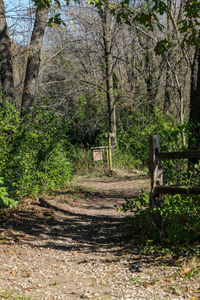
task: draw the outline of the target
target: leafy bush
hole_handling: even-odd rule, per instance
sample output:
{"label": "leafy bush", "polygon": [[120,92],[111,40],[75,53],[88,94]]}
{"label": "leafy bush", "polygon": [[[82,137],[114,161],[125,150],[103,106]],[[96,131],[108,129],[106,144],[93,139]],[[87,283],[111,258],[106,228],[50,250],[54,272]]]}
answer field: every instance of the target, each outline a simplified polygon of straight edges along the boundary
{"label": "leafy bush", "polygon": [[[158,245],[170,247],[174,247],[180,251],[180,249],[191,249],[197,253],[199,253],[198,247],[194,245],[198,245],[200,237],[199,229],[200,225],[200,195],[194,196],[189,194],[184,195],[164,196],[164,200],[162,208],[158,207],[152,208],[149,206],[148,195],[143,195],[131,200],[126,200],[126,203],[120,208],[124,211],[130,211],[134,212],[129,230],[134,237],[135,242],[135,238],[144,244],[146,250],[148,247],[152,250],[153,244],[158,246]],[[188,169],[188,160],[174,160],[172,161],[167,161],[162,163],[162,167],[164,171],[164,183],[175,185],[180,184],[187,186],[188,185],[199,185],[200,172],[199,171],[199,164],[195,164],[193,167]],[[158,126],[156,131],[153,131],[153,127],[149,126],[146,128],[146,132],[155,132],[161,135],[161,151],[174,151],[181,150],[183,147],[181,141],[181,135],[183,128],[188,140],[188,136],[190,125],[186,123],[182,126],[173,126],[169,124],[163,118],[160,128]],[[162,119],[159,115],[159,117],[160,122]],[[160,125],[158,121],[156,125]]]}
{"label": "leafy bush", "polygon": [[6,168],[9,153],[11,152],[14,147],[13,141],[15,140],[18,135],[19,125],[20,127],[20,121],[19,114],[15,108],[15,107],[10,104],[4,100],[2,99],[2,95],[0,95],[0,174],[4,168]]}
{"label": "leafy bush", "polygon": [[[195,245],[199,246],[200,231],[199,233],[200,223],[200,205],[199,207],[200,196],[183,195],[165,196],[164,202],[162,208],[156,207],[152,209],[149,205],[149,199],[148,195],[143,193],[142,195],[133,199],[126,199],[126,203],[119,209],[124,212],[129,211],[134,212],[134,215],[131,217],[130,226],[128,233],[134,243],[138,242],[143,244],[143,249],[147,250],[147,243],[151,251],[154,244],[154,251],[156,248],[160,250],[159,245],[166,248],[181,251],[191,249],[195,252],[199,249]],[[151,244],[147,242],[151,240]]]}
{"label": "leafy bush", "polygon": [[[69,153],[70,160],[72,164],[75,173],[79,175],[88,175],[90,176],[103,175],[105,174],[108,168],[108,164],[106,160],[106,158],[102,161],[98,161],[94,162],[93,160],[92,151],[91,149],[86,149],[82,147],[72,146]],[[104,153],[105,155],[106,156],[106,150]]]}
{"label": "leafy bush", "polygon": [[173,243],[184,243],[189,244],[199,240],[200,234],[198,229],[200,225],[200,215],[199,217],[200,209],[199,204],[200,196],[182,195],[176,195],[174,196],[165,196],[164,206],[160,212],[162,222],[163,234],[164,239],[169,241]]}
{"label": "leafy bush", "polygon": [[164,115],[162,111],[157,110],[152,114],[145,116],[142,112],[130,111],[126,112],[126,115],[122,115],[123,130],[119,131],[118,136],[118,144],[120,151],[124,154],[123,157],[127,156],[130,159],[128,161],[133,163],[133,166],[141,164],[146,165],[148,164],[149,154],[149,134],[156,133],[160,135],[162,141],[161,146],[163,151],[179,149],[182,147],[181,140],[181,127],[178,126],[175,119],[172,117]]}
{"label": "leafy bush", "polygon": [[20,121],[19,114],[15,108],[15,107],[10,104],[6,101],[2,99],[2,95],[0,95],[0,151],[0,206],[7,206],[11,207],[16,206],[17,202],[10,197],[8,192],[8,188],[5,182],[5,174],[8,169],[9,160],[9,156],[11,152],[14,148],[14,144],[13,142],[17,137],[18,133],[18,129],[20,125]]}
{"label": "leafy bush", "polygon": [[0,177],[0,201],[1,201],[0,203],[0,207],[9,206],[10,208],[18,206],[17,205],[17,201],[14,201],[16,200],[10,198],[8,192],[7,193],[7,189],[4,185],[4,182],[2,177]]}
{"label": "leafy bush", "polygon": [[1,188],[2,192],[1,201],[8,204],[14,205],[10,198],[14,198],[24,196],[37,196],[41,191],[54,190],[64,185],[66,181],[72,180],[73,172],[67,157],[66,148],[70,146],[67,141],[68,125],[64,119],[52,112],[47,110],[36,109],[24,119],[20,120],[18,111],[11,105],[6,102],[1,100],[0,104],[3,108],[0,114],[0,176],[3,178],[1,183],[4,183],[4,187]]}
{"label": "leafy bush", "polygon": [[132,171],[136,168],[139,168],[141,165],[141,160],[134,157],[136,156],[132,154],[134,153],[128,152],[124,152],[123,149],[118,148],[116,152],[114,153],[113,158],[113,164],[115,168],[124,169],[124,168],[131,172]]}

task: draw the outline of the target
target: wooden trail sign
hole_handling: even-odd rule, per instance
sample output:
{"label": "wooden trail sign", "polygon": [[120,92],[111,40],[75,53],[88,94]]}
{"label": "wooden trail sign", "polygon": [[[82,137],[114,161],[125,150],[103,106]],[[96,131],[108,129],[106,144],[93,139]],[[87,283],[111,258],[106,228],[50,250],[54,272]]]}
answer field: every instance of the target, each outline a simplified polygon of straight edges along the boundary
{"label": "wooden trail sign", "polygon": [[93,149],[93,160],[95,161],[99,161],[104,160],[104,149]]}

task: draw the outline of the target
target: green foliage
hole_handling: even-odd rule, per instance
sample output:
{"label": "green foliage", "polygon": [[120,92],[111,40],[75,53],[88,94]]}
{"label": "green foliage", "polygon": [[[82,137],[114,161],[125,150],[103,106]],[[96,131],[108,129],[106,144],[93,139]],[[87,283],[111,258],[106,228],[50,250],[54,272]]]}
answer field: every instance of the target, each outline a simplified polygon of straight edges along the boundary
{"label": "green foliage", "polygon": [[[159,248],[160,246],[175,247],[175,250],[182,248],[185,249],[192,248],[193,252],[198,252],[195,244],[198,243],[200,237],[198,229],[200,225],[200,208],[199,204],[200,196],[193,196],[188,193],[187,195],[164,196],[164,202],[162,208],[157,207],[153,208],[149,207],[148,195],[142,195],[132,200],[128,199],[122,208],[123,212],[128,211],[135,212],[131,222],[131,231],[135,236],[136,239],[143,243],[145,250],[150,249],[155,249],[154,245]],[[161,151],[173,151],[182,150],[181,135],[183,129],[187,139],[191,131],[191,124],[186,122],[180,126],[176,126],[172,118],[169,123],[158,110],[156,117],[156,131],[154,124],[150,122],[144,131],[149,133],[156,132],[161,136]],[[171,160],[162,162],[162,167],[164,171],[164,184],[171,184],[186,185],[199,185],[199,164],[195,164],[192,169],[188,169],[188,164],[187,160]],[[152,240],[150,244],[146,243],[147,240]]]}
{"label": "green foliage", "polygon": [[106,173],[108,166],[106,160],[100,161],[95,162],[93,161],[92,150],[83,148],[84,147],[71,146],[71,148],[68,154],[73,167],[75,173],[79,175],[87,175],[92,176],[103,175]]}
{"label": "green foliage", "polygon": [[141,212],[141,209],[148,206],[149,202],[149,199],[148,194],[142,191],[142,192],[141,196],[138,196],[133,199],[125,198],[125,203],[123,203],[121,208],[118,208],[119,211],[126,212],[128,211],[133,212],[136,214]]}
{"label": "green foliage", "polygon": [[10,156],[10,173],[8,173],[6,178],[10,183],[10,177],[14,182],[14,186],[22,196],[33,195],[37,195],[42,190],[46,191],[50,189],[54,189],[59,187],[65,183],[63,182],[72,178],[72,171],[65,153],[66,139],[65,133],[67,125],[53,113],[48,111],[42,111],[35,110],[31,118],[27,120],[25,125],[22,126],[21,133],[15,143],[15,149]]}
{"label": "green foliage", "polygon": [[94,163],[92,157],[92,151],[88,149],[89,150],[80,147],[74,146],[70,148],[72,149],[71,150],[69,154],[71,158],[72,163],[75,173],[80,175],[87,174],[91,174],[92,171],[94,171]]}
{"label": "green foliage", "polygon": [[99,145],[104,140],[100,137],[103,136],[105,141],[105,135],[108,131],[107,127],[105,124],[107,120],[106,105],[106,96],[105,92],[99,92],[95,90],[92,92],[90,92],[86,95],[82,94],[75,100],[73,104],[72,111],[70,126],[69,131],[70,129],[70,140],[72,144],[81,147],[87,148],[91,146]]}
{"label": "green foliage", "polygon": [[198,254],[198,243],[200,236],[199,228],[200,226],[200,205],[199,207],[200,196],[183,195],[165,196],[164,202],[162,208],[158,207],[152,208],[149,207],[148,195],[143,193],[142,195],[133,199],[126,199],[126,201],[120,209],[120,210],[125,212],[128,211],[135,212],[130,222],[130,227],[127,234],[131,235],[131,238],[134,243],[138,242],[143,244],[143,250],[146,252],[154,250],[160,251],[160,247],[170,250],[177,251],[185,251],[189,249]]}
{"label": "green foliage", "polygon": [[[143,166],[143,167],[148,165],[149,155],[149,134],[153,133],[157,133],[161,136],[162,144],[161,142],[162,151],[174,151],[182,148],[181,132],[183,127],[177,126],[176,121],[173,117],[164,115],[163,112],[156,109],[155,112],[145,115],[143,111],[136,111],[132,109],[124,109],[118,108],[120,117],[121,126],[118,130],[117,135],[117,145],[118,143],[117,151],[113,151],[113,168],[126,168],[130,170]],[[95,173],[100,171],[104,174],[106,167],[106,163],[94,163],[92,159],[92,151],[83,147],[84,144],[87,139],[84,132],[81,134],[77,134],[78,129],[73,139],[73,131],[71,131],[71,140],[75,145],[69,149],[68,155],[73,162],[73,166],[77,173],[82,174]],[[99,126],[99,131],[90,132],[90,138],[93,143],[90,143],[90,146],[108,146],[107,133],[107,127],[100,125]],[[86,133],[86,126],[88,119],[88,113],[85,108],[87,103],[86,98],[82,97],[80,100],[80,105],[76,110],[80,112],[76,118],[77,125],[81,127],[82,131],[84,127]],[[98,112],[93,109],[93,112]]]}
{"label": "green foliage", "polygon": [[[163,206],[161,207],[150,208],[147,199],[147,195],[144,195],[131,201],[129,200],[122,209],[125,210],[134,211],[134,216],[132,222],[133,230],[139,233],[137,236],[145,245],[145,249],[150,248],[155,250],[154,245],[160,245],[169,247],[175,247],[175,250],[182,248],[185,249],[191,248],[196,254],[198,249],[194,246],[198,243],[200,237],[198,229],[200,225],[200,208],[199,204],[200,196],[193,196],[189,194],[184,195],[164,196]],[[164,183],[175,185],[184,185],[187,189],[187,185],[199,185],[199,164],[195,164],[192,169],[188,169],[188,164],[187,160],[171,160],[162,162],[162,167],[164,171]],[[183,149],[181,142],[181,131],[184,130],[187,138],[191,131],[191,126],[195,126],[186,122],[182,125],[178,127],[172,126],[159,115],[159,120],[163,119],[162,126],[155,131],[159,133],[161,137],[161,151],[174,151]],[[150,246],[146,244],[146,240],[151,240],[152,242]],[[147,130],[153,131],[150,125]],[[140,200],[140,206],[138,201],[138,200]]]}
{"label": "green foliage", "polygon": [[[200,171],[199,164],[197,163],[188,168],[188,160],[182,159],[183,160],[178,159],[176,160],[167,160],[162,162],[162,166],[164,175],[164,184],[183,185],[187,186],[188,185],[199,185]],[[191,147],[193,142],[195,145],[199,137],[191,139],[192,129],[197,127],[195,125],[185,121],[183,124],[174,129],[171,135],[171,140],[167,135],[161,135],[161,151],[169,152],[172,151],[180,151],[185,150],[181,143],[181,132],[184,131],[187,143],[190,138],[190,145]],[[177,139],[177,144],[176,142]]]}
{"label": "green foliage", "polygon": [[7,189],[4,185],[4,181],[2,177],[0,177],[0,202],[1,200],[0,204],[0,208],[1,207],[7,206],[11,208],[14,207],[18,206],[17,205],[17,201],[14,201],[16,200],[10,198],[8,193],[7,190]]}
{"label": "green foliage", "polygon": [[59,0],[53,0],[55,1],[49,0],[31,0],[34,2],[35,6],[36,6],[40,9],[46,8],[44,7],[50,8],[51,4],[56,3],[58,6],[59,8],[61,5]]}
{"label": "green foliage", "polygon": [[7,161],[8,156],[14,147],[13,142],[16,138],[18,134],[18,130],[20,125],[19,116],[19,115],[14,107],[10,104],[4,100],[3,101],[2,96],[0,93],[0,171],[2,170],[6,167]]}
{"label": "green foliage", "polygon": [[5,183],[4,177],[9,161],[8,156],[9,158],[10,152],[14,149],[14,145],[13,142],[16,138],[18,133],[17,133],[19,126],[19,114],[18,114],[13,106],[1,98],[0,99],[0,154],[0,206],[7,206],[11,208],[16,206],[17,202],[9,196],[8,189],[8,188]]}
{"label": "green foliage", "polygon": [[173,243],[184,243],[189,244],[199,240],[199,231],[198,229],[200,225],[200,219],[199,215],[200,211],[199,202],[200,198],[199,196],[183,195],[176,195],[172,197],[165,196],[164,206],[160,212],[162,222],[163,232],[163,238]]}
{"label": "green foliage", "polygon": [[115,168],[124,169],[126,169],[132,171],[137,168],[140,168],[142,163],[142,161],[138,158],[136,158],[134,154],[129,151],[125,151],[122,149],[118,148],[116,152],[113,153],[113,164]]}
{"label": "green foliage", "polygon": [[123,154],[123,158],[128,157],[127,162],[129,162],[132,166],[141,164],[146,165],[148,164],[149,154],[149,134],[156,133],[160,135],[162,141],[161,145],[162,147],[161,151],[168,151],[182,148],[181,147],[181,128],[177,126],[176,122],[171,116],[166,116],[160,111],[156,109],[155,113],[145,116],[143,112],[129,111],[130,112],[124,111],[121,112],[121,122],[123,122],[123,133],[121,130],[118,134],[118,145],[120,150]]}
{"label": "green foliage", "polygon": [[155,47],[155,51],[156,55],[163,55],[163,57],[165,53],[172,47],[172,43],[166,39],[164,39],[162,40],[157,42],[156,46]]}
{"label": "green foliage", "polygon": [[10,199],[25,196],[37,196],[41,191],[54,190],[64,185],[68,181],[72,180],[73,171],[70,165],[66,150],[69,145],[67,140],[68,128],[67,122],[61,117],[50,111],[38,109],[33,110],[31,115],[27,115],[26,118],[21,121],[17,110],[5,101],[0,100],[2,108],[0,115],[0,175],[1,179],[0,196],[1,202],[10,206],[14,206],[16,202]]}
{"label": "green foliage", "polygon": [[178,27],[181,33],[182,33],[184,37],[182,43],[184,47],[185,43],[188,46],[195,45],[200,48],[199,31],[199,27],[200,23],[199,19],[200,15],[200,4],[198,0],[190,0],[192,1],[187,1],[185,7],[184,5],[185,11],[185,17],[179,22]]}

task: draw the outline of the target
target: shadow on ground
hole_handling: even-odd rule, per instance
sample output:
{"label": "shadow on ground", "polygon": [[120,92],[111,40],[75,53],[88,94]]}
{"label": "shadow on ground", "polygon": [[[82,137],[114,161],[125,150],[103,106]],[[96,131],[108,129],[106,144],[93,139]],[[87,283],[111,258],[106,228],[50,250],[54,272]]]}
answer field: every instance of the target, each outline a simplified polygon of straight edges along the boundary
{"label": "shadow on ground", "polygon": [[[121,215],[113,210],[113,204],[116,200],[109,202],[108,199],[104,201],[104,194],[101,198],[96,198],[96,203],[93,198],[89,203],[86,203],[86,207],[77,207],[73,208],[66,204],[63,200],[59,201],[54,199],[50,199],[40,198],[38,201],[34,200],[26,200],[18,209],[14,209],[6,213],[0,212],[0,241],[6,244],[17,243],[35,248],[45,248],[66,251],[76,251],[84,253],[91,253],[98,252],[114,254],[117,260],[120,259],[121,254],[125,253],[136,256],[130,263],[128,267],[132,270],[140,272],[140,264],[141,258],[140,254],[141,246],[136,245],[128,252],[127,247],[129,243],[125,234],[129,217],[125,215]],[[145,257],[146,263],[150,263],[154,262],[155,257]],[[122,194],[109,195],[119,200]],[[2,235],[5,231],[7,233]]]}
{"label": "shadow on ground", "polygon": [[[55,249],[60,249],[66,251],[80,250],[83,252],[104,250],[108,252],[114,251],[114,248],[123,246],[122,235],[127,217],[104,215],[100,214],[92,215],[80,212],[74,212],[58,206],[60,205],[51,204],[51,202],[41,198],[37,203],[36,200],[30,209],[12,210],[9,217],[6,218],[1,214],[1,222],[0,231],[7,229],[14,230],[21,233],[19,235],[13,236],[13,239],[24,244],[29,244],[33,247],[43,247]],[[11,233],[7,240],[8,244],[12,235]],[[24,234],[23,240],[19,238]]]}

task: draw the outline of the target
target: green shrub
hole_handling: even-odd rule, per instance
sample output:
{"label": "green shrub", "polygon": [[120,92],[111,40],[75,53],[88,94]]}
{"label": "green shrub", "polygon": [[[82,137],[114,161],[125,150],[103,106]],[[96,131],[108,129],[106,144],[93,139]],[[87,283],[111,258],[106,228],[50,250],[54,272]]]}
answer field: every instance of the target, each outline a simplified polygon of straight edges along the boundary
{"label": "green shrub", "polygon": [[9,153],[13,150],[14,146],[14,141],[17,137],[20,124],[20,121],[19,114],[13,105],[10,104],[6,101],[2,99],[2,95],[0,95],[0,174],[3,172],[4,168],[7,168],[8,159]]}
{"label": "green shrub", "polygon": [[16,206],[17,202],[10,195],[9,197],[8,188],[5,182],[5,176],[7,169],[8,171],[9,158],[8,158],[11,152],[14,148],[14,141],[17,137],[18,133],[18,129],[20,125],[20,121],[19,114],[13,105],[10,104],[6,101],[2,99],[2,95],[0,95],[0,207],[7,206],[11,208]]}
{"label": "green shrub", "polygon": [[63,145],[58,145],[57,148],[53,149],[52,151],[46,159],[41,166],[41,170],[40,173],[42,171],[44,175],[43,188],[46,191],[50,189],[53,190],[62,187],[66,184],[66,181],[70,181],[73,177],[73,171],[70,163],[66,156]]}
{"label": "green shrub", "polygon": [[54,189],[60,187],[67,181],[71,180],[73,173],[65,150],[67,142],[66,136],[67,124],[54,113],[50,111],[45,111],[36,109],[23,125],[19,134],[18,138],[15,142],[15,148],[10,155],[9,159],[10,163],[10,167],[6,177],[7,181],[13,186],[14,182],[14,189],[22,196],[26,196],[31,195],[36,196],[42,190]]}
{"label": "green shrub", "polygon": [[174,243],[184,243],[189,244],[199,240],[200,235],[199,231],[200,223],[200,205],[199,207],[200,196],[182,195],[176,195],[174,196],[165,196],[165,199],[163,207],[160,211],[161,218],[162,222],[163,234],[165,240]]}
{"label": "green shrub", "polygon": [[4,184],[2,188],[3,193],[0,201],[12,205],[10,198],[17,198],[23,196],[36,196],[42,191],[53,190],[59,188],[72,179],[73,173],[67,154],[66,149],[69,145],[67,140],[68,128],[68,124],[63,118],[48,110],[34,109],[31,114],[27,115],[25,119],[20,120],[19,114],[16,109],[5,101],[0,100],[3,108],[0,113],[0,177],[3,177]]}
{"label": "green shrub", "polygon": [[[199,227],[200,229],[200,204],[199,206],[200,196],[183,195],[165,196],[162,209],[158,207],[152,208],[149,205],[149,197],[146,193],[133,199],[126,199],[126,201],[120,209],[120,210],[125,212],[128,211],[134,212],[134,214],[131,218],[130,225],[128,232],[129,237],[134,243],[137,242],[142,243],[146,252],[148,247],[152,250],[152,246],[160,250],[159,246],[169,249],[171,249],[179,251],[191,249],[195,253],[198,248],[200,236]],[[147,242],[151,240],[151,244]]]}
{"label": "green shrub", "polygon": [[137,168],[140,168],[141,166],[141,160],[135,157],[130,151],[128,152],[123,151],[123,149],[118,148],[116,152],[113,156],[113,164],[115,168],[124,169],[124,168],[128,170],[128,171],[132,171]]}
{"label": "green shrub", "polygon": [[139,165],[147,165],[149,158],[149,134],[156,133],[160,135],[161,139],[161,151],[174,151],[182,147],[181,140],[181,127],[177,125],[176,120],[171,116],[167,116],[163,114],[163,112],[156,109],[154,113],[146,116],[141,112],[132,111],[128,111],[122,118],[123,126],[123,132],[121,129],[118,133],[118,144],[119,150],[125,155],[121,156],[119,154],[119,160],[122,158],[128,157],[127,162],[132,163],[133,167]]}
{"label": "green shrub", "polygon": [[77,175],[88,175],[93,176],[100,175],[104,175],[108,168],[108,164],[106,160],[106,151],[104,152],[105,156],[103,161],[98,161],[94,162],[93,160],[92,149],[85,149],[82,147],[73,146],[70,150],[69,155],[74,171]]}
{"label": "green shrub", "polygon": [[[152,208],[149,206],[148,195],[143,195],[134,199],[126,201],[122,208],[123,211],[133,211],[134,215],[131,221],[130,231],[133,237],[131,238],[140,240],[147,249],[147,245],[152,248],[153,244],[170,247],[177,249],[191,249],[197,253],[199,243],[200,235],[199,229],[200,227],[200,195],[195,196],[189,194],[184,195],[164,196],[164,200],[162,208],[158,207]],[[164,180],[164,184],[181,185],[199,185],[200,172],[199,171],[199,164],[195,164],[192,169],[188,169],[188,160],[172,160],[170,161],[162,162]],[[145,132],[153,133],[154,132],[160,134],[161,138],[161,151],[175,151],[183,149],[181,141],[181,132],[184,126],[185,135],[188,140],[189,124],[186,123],[182,126],[173,126],[173,122],[170,124],[160,117],[160,130],[159,127],[159,122],[157,122],[157,129],[153,131],[154,125],[147,127]],[[151,241],[150,243],[146,241]]]}
{"label": "green shrub", "polygon": [[14,201],[16,200],[10,198],[8,193],[7,190],[7,189],[4,185],[4,181],[2,177],[0,177],[0,207],[9,206],[7,207],[13,208],[11,207],[16,207],[17,205],[17,201]]}

